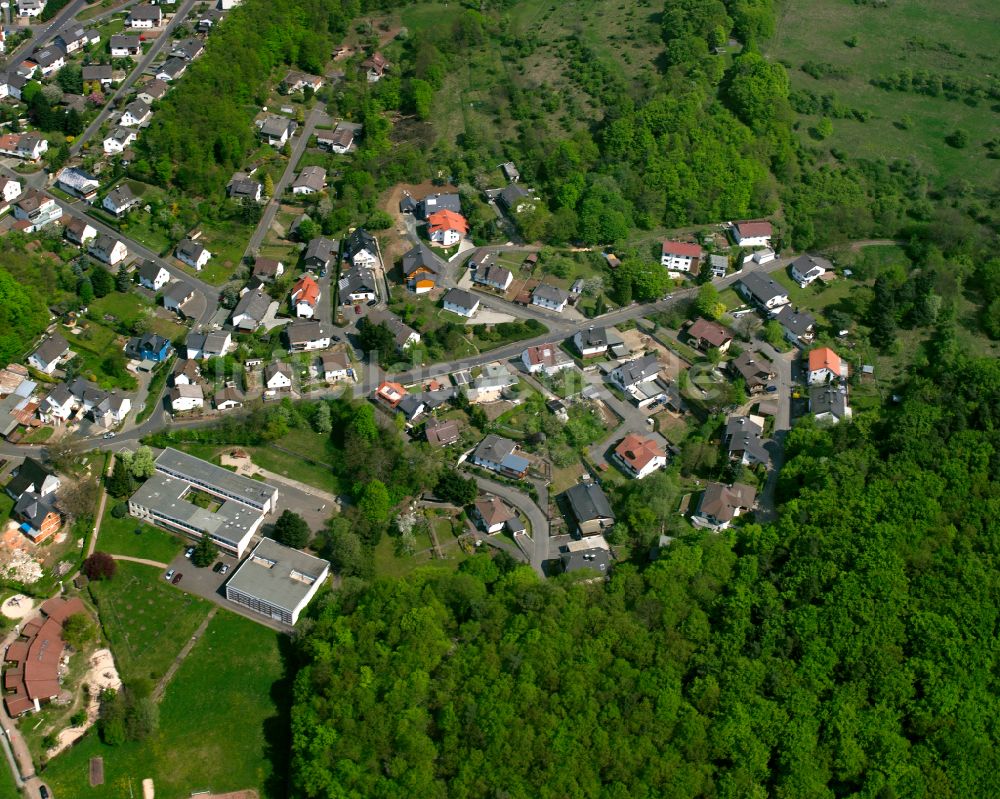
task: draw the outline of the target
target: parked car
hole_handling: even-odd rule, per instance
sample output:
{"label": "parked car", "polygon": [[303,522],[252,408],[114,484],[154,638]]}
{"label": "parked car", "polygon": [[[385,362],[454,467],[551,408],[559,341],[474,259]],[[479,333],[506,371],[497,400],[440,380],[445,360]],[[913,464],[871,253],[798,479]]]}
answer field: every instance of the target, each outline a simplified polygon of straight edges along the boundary
{"label": "parked car", "polygon": [[40,799],[49,799],[50,794],[46,786],[43,785],[39,787],[39,793]]}
{"label": "parked car", "polygon": [[181,574],[183,573],[177,573],[170,582],[174,585],[178,584],[181,580],[183,575]]}
{"label": "parked car", "polygon": [[220,574],[223,575],[227,574],[230,568],[228,564],[222,564],[222,568],[220,570]]}
{"label": "parked car", "polygon": [[105,440],[114,438],[116,434],[114,431],[110,431],[106,433],[105,433],[103,437]]}
{"label": "parked car", "polygon": [[769,393],[775,393],[778,391],[778,387],[775,385],[768,385],[766,388],[766,392]]}
{"label": "parked car", "polygon": [[185,558],[191,558],[195,550],[195,546],[189,546],[184,553]]}
{"label": "parked car", "polygon": [[224,564],[221,561],[216,563],[213,567],[213,572],[218,573],[220,573]]}
{"label": "parked car", "polygon": [[373,307],[377,305],[378,304],[378,300],[376,299],[372,299],[374,300],[370,300],[367,304],[369,307]]}
{"label": "parked car", "polygon": [[175,569],[170,569],[165,573],[164,578],[165,580],[170,581],[173,577],[175,573]]}

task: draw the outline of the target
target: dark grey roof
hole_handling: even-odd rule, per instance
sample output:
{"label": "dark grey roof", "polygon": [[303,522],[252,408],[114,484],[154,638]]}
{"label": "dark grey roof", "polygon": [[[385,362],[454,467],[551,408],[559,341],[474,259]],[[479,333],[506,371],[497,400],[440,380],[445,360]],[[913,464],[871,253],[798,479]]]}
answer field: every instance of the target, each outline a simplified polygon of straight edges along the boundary
{"label": "dark grey roof", "polygon": [[756,498],[756,489],[745,484],[735,483],[730,486],[719,483],[709,483],[700,499],[697,512],[703,515],[711,517],[719,521],[729,521],[735,517],[737,509],[747,509],[752,508]]}
{"label": "dark grey roof", "polygon": [[269,538],[262,538],[251,554],[247,557],[228,581],[226,587],[290,612],[295,611],[305,598],[315,582],[328,574],[329,562],[283,545]]}
{"label": "dark grey roof", "polygon": [[292,380],[293,372],[291,366],[283,362],[276,361],[268,364],[264,369],[265,380],[269,380],[279,373]]}
{"label": "dark grey roof", "polygon": [[444,302],[465,309],[470,310],[478,304],[479,300],[469,292],[456,288],[451,288],[444,297]]}
{"label": "dark grey roof", "polygon": [[564,493],[575,519],[580,523],[601,519],[609,519],[614,520],[614,515],[609,502],[601,487],[595,483],[580,483],[573,486]]}
{"label": "dark grey roof", "polygon": [[293,129],[293,121],[283,117],[277,116],[269,116],[261,126],[260,131],[263,136],[276,138],[285,135],[289,135]]}
{"label": "dark grey roof", "polygon": [[367,267],[359,266],[351,268],[342,274],[338,284],[342,298],[354,293],[371,293],[377,291],[373,270]]}
{"label": "dark grey roof", "polygon": [[46,338],[34,352],[33,354],[46,364],[51,363],[56,360],[66,352],[69,347],[68,343],[64,337],[58,333],[54,333]]}
{"label": "dark grey roof", "polygon": [[51,46],[35,51],[28,59],[43,68],[49,66],[65,56],[66,52],[60,45],[52,45]]}
{"label": "dark grey roof", "polygon": [[580,337],[581,344],[584,348],[603,347],[607,346],[608,340],[606,328],[602,327],[590,327],[585,330],[581,330],[578,334]]}
{"label": "dark grey roof", "polygon": [[444,266],[444,262],[425,244],[421,242],[403,255],[402,262],[402,269],[405,276],[419,267],[423,266],[435,274],[440,274]]}
{"label": "dark grey roof", "polygon": [[123,183],[107,194],[107,199],[113,203],[115,207],[120,208],[127,206],[137,201],[137,199],[127,184]]}
{"label": "dark grey roof", "polygon": [[27,490],[33,488],[37,491],[41,489],[45,479],[55,474],[34,458],[27,457],[17,469],[5,488],[6,492],[13,497],[18,498]]}
{"label": "dark grey roof", "polygon": [[157,74],[165,74],[172,78],[176,77],[185,71],[187,67],[187,62],[184,58],[178,57],[169,57],[157,70]]}
{"label": "dark grey roof", "polygon": [[377,244],[374,236],[363,228],[356,228],[348,237],[345,243],[345,256],[350,259],[363,250],[367,250],[373,254],[377,253]]}
{"label": "dark grey roof", "polygon": [[753,299],[762,304],[780,296],[787,296],[788,290],[766,274],[751,272],[740,279],[740,282]]}
{"label": "dark grey roof", "polygon": [[188,60],[195,58],[204,50],[204,45],[200,40],[193,38],[188,38],[174,43],[170,51],[170,55],[179,57]]}
{"label": "dark grey roof", "polygon": [[324,266],[328,266],[330,262],[335,256],[339,246],[338,240],[322,237],[318,237],[311,240],[307,246],[304,257],[306,261],[316,261],[321,262]]}
{"label": "dark grey roof", "polygon": [[306,166],[300,173],[293,183],[293,188],[303,187],[312,189],[314,191],[322,191],[326,185],[326,170],[318,166]]}
{"label": "dark grey roof", "polygon": [[141,100],[136,99],[125,106],[125,111],[129,113],[136,118],[142,118],[150,112],[150,106]]}
{"label": "dark grey roof", "polygon": [[160,20],[162,16],[162,11],[158,6],[150,5],[135,5],[132,9],[129,15],[129,19],[144,20]]}
{"label": "dark grey roof", "polygon": [[17,517],[27,522],[36,530],[42,523],[48,514],[55,511],[54,505],[51,501],[51,495],[44,498],[34,492],[29,491],[21,494],[14,507],[14,512]]}
{"label": "dark grey roof", "polygon": [[744,416],[733,416],[728,419],[725,429],[728,453],[747,453],[756,461],[766,463],[770,461],[770,456],[765,447],[762,438],[762,428],[748,417]]}
{"label": "dark grey roof", "polygon": [[506,457],[514,452],[516,445],[514,441],[504,438],[495,434],[488,434],[475,449],[474,454],[475,458],[495,463],[499,463]]}
{"label": "dark grey roof", "polygon": [[649,354],[623,364],[619,367],[621,375],[621,381],[623,385],[628,386],[641,381],[652,378],[660,372],[660,365],[659,360],[655,354]]}
{"label": "dark grey roof", "polygon": [[517,183],[511,183],[502,190],[498,196],[498,200],[509,209],[514,209],[521,200],[530,198],[530,193]]}
{"label": "dark grey roof", "polygon": [[602,575],[607,574],[610,567],[610,551],[606,541],[600,535],[580,541],[574,541],[560,547],[560,556],[566,573],[570,573],[585,569],[592,570]]}
{"label": "dark grey roof", "polygon": [[798,337],[809,333],[815,324],[815,318],[809,313],[795,309],[793,310],[789,305],[785,305],[781,310],[776,317],[777,321],[792,334]]}
{"label": "dark grey roof", "polygon": [[395,407],[410,420],[411,420],[424,411],[425,404],[419,395],[413,394],[406,394]]}
{"label": "dark grey roof", "polygon": [[150,260],[147,260],[139,267],[138,274],[140,278],[153,282],[161,271],[165,271],[161,265],[154,261]]}
{"label": "dark grey roof", "polygon": [[246,197],[256,199],[262,189],[262,184],[257,181],[245,178],[235,178],[228,184],[229,197]]}
{"label": "dark grey roof", "polygon": [[206,248],[200,243],[186,237],[178,243],[176,251],[179,256],[181,255],[192,260],[196,260],[204,253]]}
{"label": "dark grey roof", "polygon": [[754,351],[746,350],[730,362],[730,368],[741,374],[749,389],[761,385],[774,378],[774,373],[771,363],[764,356]]}
{"label": "dark grey roof", "polygon": [[564,290],[546,283],[540,283],[535,288],[532,294],[533,298],[538,297],[552,303],[557,304],[565,303],[568,299],[568,294]]}
{"label": "dark grey roof", "polygon": [[405,346],[410,339],[412,335],[417,334],[415,330],[403,322],[395,315],[387,311],[373,310],[368,316],[368,320],[374,324],[383,324],[392,332],[397,347],[401,348]]}
{"label": "dark grey roof", "polygon": [[285,331],[289,344],[292,345],[304,343],[330,337],[330,333],[318,320],[306,320],[293,322],[286,326]]}
{"label": "dark grey roof", "polygon": [[461,202],[458,194],[450,193],[446,194],[439,194],[429,195],[419,202],[417,210],[419,216],[425,218],[431,214],[441,210],[447,210],[457,213],[461,213]]}
{"label": "dark grey roof", "polygon": [[809,411],[815,415],[827,413],[839,419],[846,418],[848,410],[848,395],[846,386],[837,386],[826,384],[816,384],[809,387]]}
{"label": "dark grey roof", "polygon": [[113,73],[113,67],[109,64],[98,64],[94,65],[87,65],[82,67],[82,78],[84,81],[103,80],[111,80]]}
{"label": "dark grey roof", "polygon": [[247,291],[239,300],[232,313],[233,317],[242,315],[246,315],[259,324],[266,314],[272,302],[270,296],[259,290],[256,291]]}
{"label": "dark grey roof", "polygon": [[141,41],[139,35],[133,35],[117,34],[110,37],[110,47],[113,49],[123,48],[134,49],[141,46]]}

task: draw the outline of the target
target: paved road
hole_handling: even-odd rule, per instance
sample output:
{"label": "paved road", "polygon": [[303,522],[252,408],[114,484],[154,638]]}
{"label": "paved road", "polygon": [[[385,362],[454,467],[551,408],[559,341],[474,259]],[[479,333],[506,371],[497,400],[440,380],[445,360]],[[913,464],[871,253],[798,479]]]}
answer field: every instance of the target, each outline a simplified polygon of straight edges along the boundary
{"label": "paved road", "polygon": [[522,512],[527,518],[530,524],[533,544],[533,551],[531,559],[531,566],[540,576],[544,577],[543,562],[549,558],[549,524],[547,516],[528,496],[520,491],[490,479],[479,476],[474,476],[477,484],[481,490],[489,492],[501,498]]}
{"label": "paved road", "polygon": [[107,101],[104,108],[93,121],[74,142],[69,149],[72,155],[78,155],[84,145],[100,128],[111,115],[117,112],[115,105],[117,100],[127,94],[138,78],[153,61],[167,43],[172,41],[172,32],[185,18],[197,0],[185,0],[168,24],[151,46],[149,50],[141,59],[115,92]]}
{"label": "paved road", "polygon": [[49,23],[35,29],[33,36],[9,55],[4,62],[4,68],[15,68],[29,54],[43,45],[66,25],[73,17],[87,6],[86,0],[76,0],[70,3]]}
{"label": "paved road", "polygon": [[290,184],[295,173],[295,169],[303,153],[316,126],[321,123],[326,123],[330,120],[318,105],[310,113],[298,135],[298,139],[292,147],[288,163],[282,176],[275,185],[273,195],[269,201],[245,251],[245,257],[250,257],[256,254],[277,214],[285,190]]}

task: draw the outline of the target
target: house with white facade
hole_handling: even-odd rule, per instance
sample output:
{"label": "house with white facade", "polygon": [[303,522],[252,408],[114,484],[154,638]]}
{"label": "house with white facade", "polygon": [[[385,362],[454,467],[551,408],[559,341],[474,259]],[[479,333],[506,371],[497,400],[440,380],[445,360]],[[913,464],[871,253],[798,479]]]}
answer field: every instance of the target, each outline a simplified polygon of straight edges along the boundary
{"label": "house with white facade", "polygon": [[735,241],[739,246],[748,248],[757,247],[769,247],[773,232],[771,223],[765,220],[750,220],[735,223],[732,228]]}
{"label": "house with white facade", "polygon": [[179,242],[175,250],[175,256],[183,263],[199,271],[206,265],[211,257],[211,254],[204,245],[190,238],[185,238]]}
{"label": "house with white facade", "polygon": [[444,309],[452,312],[467,318],[474,316],[479,307],[480,303],[478,298],[466,291],[456,288],[451,288],[443,298],[443,305]]}
{"label": "house with white facade", "polygon": [[204,406],[204,395],[202,386],[198,384],[183,384],[176,385],[170,389],[169,394],[172,411],[176,413],[181,412],[189,412],[195,410],[201,410]]}
{"label": "house with white facade", "polygon": [[546,283],[541,283],[532,291],[530,304],[561,313],[564,309],[569,297],[569,296],[564,290]]}
{"label": "house with white facade", "polygon": [[137,140],[138,134],[135,130],[125,127],[117,127],[110,131],[103,141],[103,149],[106,154],[110,155],[119,154],[123,152]]}
{"label": "house with white facade", "polygon": [[807,254],[803,254],[794,260],[789,266],[791,277],[803,288],[809,285],[826,273],[830,267],[829,263]]}
{"label": "house with white facade", "polygon": [[655,439],[630,433],[619,443],[614,452],[615,462],[630,476],[635,479],[643,479],[656,471],[665,467],[667,463],[667,456],[665,451]]}
{"label": "house with white facade", "polygon": [[139,267],[138,272],[139,282],[141,286],[155,292],[159,292],[170,280],[170,273],[162,266],[153,261],[147,260]]}
{"label": "house with white facade", "polygon": [[88,253],[101,262],[113,267],[125,260],[130,255],[127,247],[121,240],[109,235],[100,233],[88,246]]}
{"label": "house with white facade", "polygon": [[132,8],[126,19],[126,26],[131,29],[150,29],[161,26],[163,15],[162,9],[157,5],[140,4],[132,7]]}
{"label": "house with white facade", "polygon": [[702,249],[699,245],[692,243],[667,240],[662,242],[661,253],[661,263],[670,273],[697,274],[703,254]]}

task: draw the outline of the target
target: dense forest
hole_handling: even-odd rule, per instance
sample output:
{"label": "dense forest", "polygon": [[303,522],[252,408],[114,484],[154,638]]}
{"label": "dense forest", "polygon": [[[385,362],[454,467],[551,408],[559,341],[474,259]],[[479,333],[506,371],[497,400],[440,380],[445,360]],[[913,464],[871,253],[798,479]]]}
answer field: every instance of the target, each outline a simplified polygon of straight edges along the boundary
{"label": "dense forest", "polygon": [[894,407],[830,429],[805,424],[792,431],[780,489],[784,499],[776,524],[677,540],[648,565],[620,564],[606,586],[585,585],[566,576],[542,583],[527,569],[476,556],[455,574],[429,568],[404,581],[346,582],[302,638],[293,719],[295,792],[308,797],[774,797],[990,797],[1000,795],[997,682],[998,600],[996,516],[1000,508],[1000,485],[993,478],[1000,464],[1000,364],[953,353],[944,332],[934,344],[933,365],[911,379]]}

